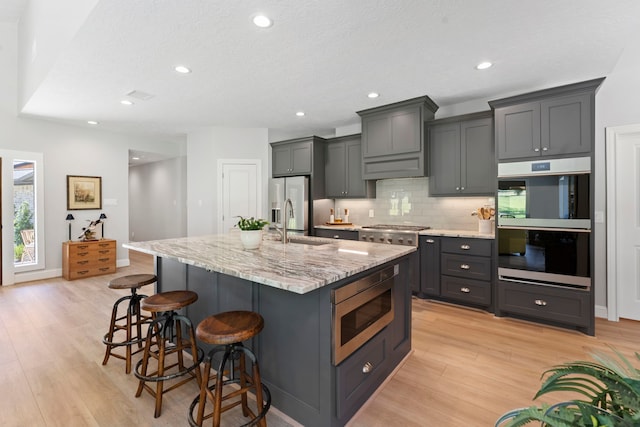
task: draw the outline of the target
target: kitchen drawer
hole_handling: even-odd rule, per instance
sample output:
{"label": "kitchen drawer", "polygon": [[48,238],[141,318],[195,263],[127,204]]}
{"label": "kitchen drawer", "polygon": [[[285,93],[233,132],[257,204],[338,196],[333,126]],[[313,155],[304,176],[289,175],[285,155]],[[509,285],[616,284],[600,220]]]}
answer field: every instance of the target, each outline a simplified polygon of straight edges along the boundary
{"label": "kitchen drawer", "polygon": [[590,315],[590,294],[586,291],[545,286],[514,283],[498,281],[498,309],[496,314],[510,313],[583,327],[589,325]]}
{"label": "kitchen drawer", "polygon": [[487,306],[491,304],[491,282],[441,275],[441,296],[450,299],[456,300],[461,302]]}
{"label": "kitchen drawer", "polygon": [[490,257],[492,254],[492,241],[486,239],[464,238],[442,238],[441,248],[442,252],[466,255],[473,255]]}
{"label": "kitchen drawer", "polygon": [[358,232],[353,230],[333,229],[315,228],[315,235],[318,237],[322,237],[339,239],[354,240],[358,240]]}
{"label": "kitchen drawer", "polygon": [[69,276],[68,280],[72,280],[81,278],[85,277],[89,277],[106,274],[112,273],[116,273],[116,267],[113,263],[111,264],[105,264],[101,265],[82,268],[74,268],[69,270],[68,276]]}
{"label": "kitchen drawer", "polygon": [[356,408],[360,407],[389,373],[384,363],[387,357],[386,346],[387,348],[385,330],[383,330],[358,350],[350,356],[336,368],[337,406],[337,414],[338,418],[354,412]]}
{"label": "kitchen drawer", "polygon": [[491,258],[475,256],[465,256],[446,253],[441,253],[441,274],[443,274],[478,280],[491,280]]}

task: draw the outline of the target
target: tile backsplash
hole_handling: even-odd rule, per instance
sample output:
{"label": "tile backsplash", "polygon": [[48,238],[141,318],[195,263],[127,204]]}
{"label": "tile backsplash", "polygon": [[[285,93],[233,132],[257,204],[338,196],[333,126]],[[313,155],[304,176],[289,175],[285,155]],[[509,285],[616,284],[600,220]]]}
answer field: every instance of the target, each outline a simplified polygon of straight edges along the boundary
{"label": "tile backsplash", "polygon": [[[349,209],[349,221],[358,225],[385,224],[414,224],[430,226],[432,228],[441,229],[478,230],[478,222],[476,217],[471,215],[477,208],[488,205],[493,206],[494,202],[493,197],[429,197],[428,177],[420,178],[392,179],[380,180],[376,181],[376,199],[337,199],[332,203],[322,202],[320,210],[314,216],[322,221],[328,221],[329,212],[327,207],[333,207],[343,215],[345,208]],[[374,216],[370,218],[370,211]],[[326,216],[322,211],[326,210]]]}

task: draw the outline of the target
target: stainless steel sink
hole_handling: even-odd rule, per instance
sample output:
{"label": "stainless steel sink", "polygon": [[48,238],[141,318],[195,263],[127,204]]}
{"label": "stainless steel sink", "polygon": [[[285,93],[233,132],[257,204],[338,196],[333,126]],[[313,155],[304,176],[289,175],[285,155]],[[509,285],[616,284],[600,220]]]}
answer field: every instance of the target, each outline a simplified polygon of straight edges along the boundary
{"label": "stainless steel sink", "polygon": [[319,240],[308,238],[290,237],[289,239],[289,243],[292,244],[301,244],[305,245],[318,246],[325,245],[333,243],[333,241]]}

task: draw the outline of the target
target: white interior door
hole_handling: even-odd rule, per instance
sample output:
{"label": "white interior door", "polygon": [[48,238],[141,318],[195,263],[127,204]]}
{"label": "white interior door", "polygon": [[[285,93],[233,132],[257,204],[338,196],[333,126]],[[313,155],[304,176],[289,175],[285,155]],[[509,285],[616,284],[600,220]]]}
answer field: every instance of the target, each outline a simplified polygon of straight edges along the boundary
{"label": "white interior door", "polygon": [[640,125],[607,128],[607,208],[609,212],[607,225],[608,277],[608,297],[610,302],[617,302],[613,308],[609,303],[609,320],[615,320],[619,317],[640,320]]}
{"label": "white interior door", "polygon": [[223,214],[218,219],[218,233],[226,233],[232,229],[237,222],[238,216],[259,218],[262,205],[262,198],[261,161],[257,159],[239,160],[219,160],[219,181],[221,185],[220,197],[218,199],[218,212]]}

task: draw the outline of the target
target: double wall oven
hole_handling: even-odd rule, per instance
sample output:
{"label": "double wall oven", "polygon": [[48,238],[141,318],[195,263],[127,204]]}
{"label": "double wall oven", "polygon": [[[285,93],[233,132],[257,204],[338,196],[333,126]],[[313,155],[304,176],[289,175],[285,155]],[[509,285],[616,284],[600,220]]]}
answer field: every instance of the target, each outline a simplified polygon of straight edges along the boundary
{"label": "double wall oven", "polygon": [[498,274],[500,280],[514,282],[589,290],[591,286],[591,192],[590,185],[591,159],[586,157],[526,162],[502,163],[498,165],[497,230],[498,252]]}

